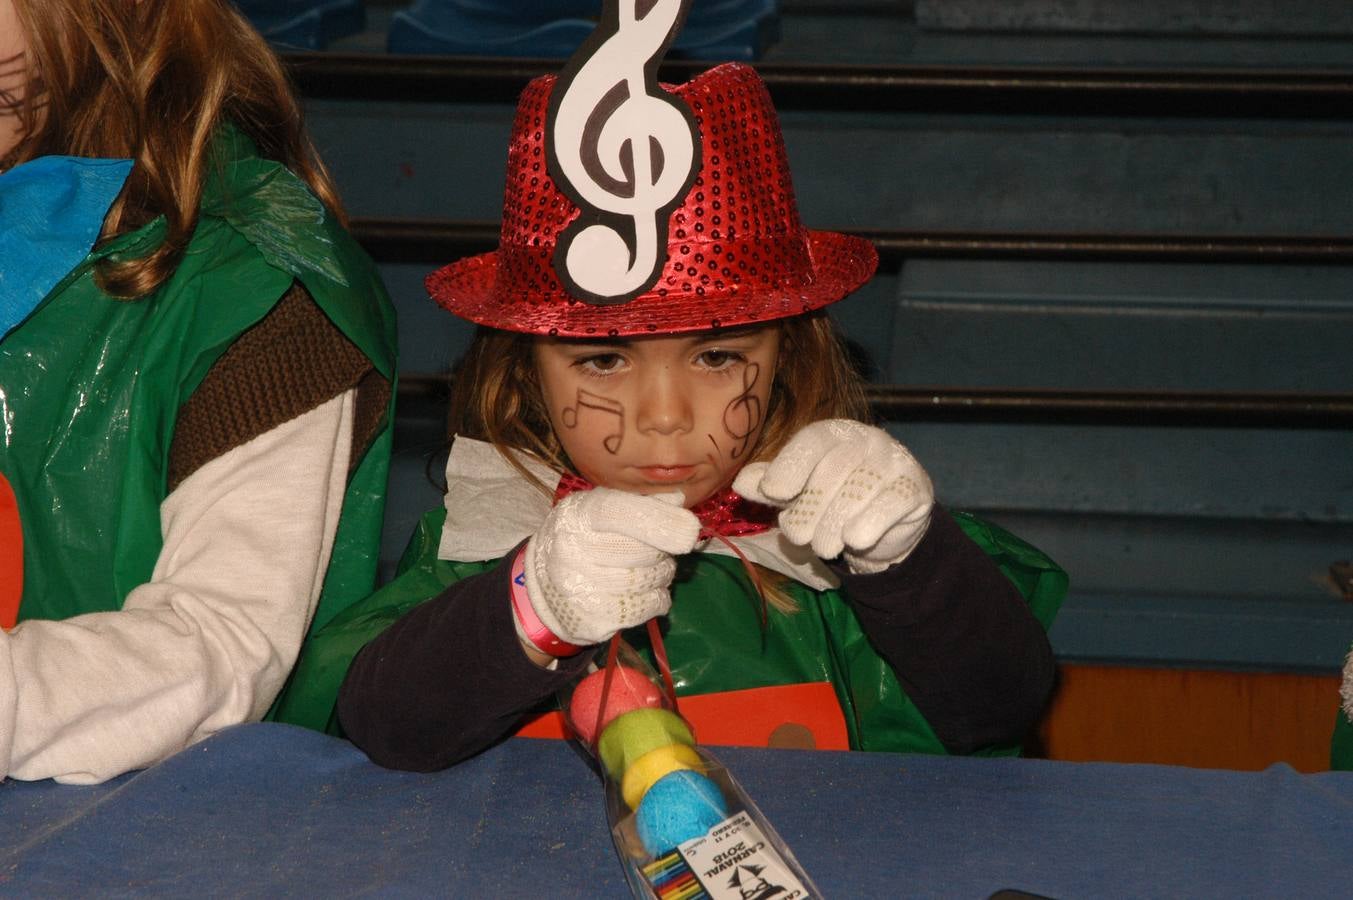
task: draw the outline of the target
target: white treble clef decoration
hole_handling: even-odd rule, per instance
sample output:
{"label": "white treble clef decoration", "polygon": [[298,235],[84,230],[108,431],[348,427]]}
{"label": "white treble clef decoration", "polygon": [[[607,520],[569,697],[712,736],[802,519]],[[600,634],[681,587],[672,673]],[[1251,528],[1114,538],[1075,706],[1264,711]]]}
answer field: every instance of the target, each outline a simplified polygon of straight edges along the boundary
{"label": "white treble clef decoration", "polygon": [[658,279],[666,259],[667,219],[692,185],[700,164],[697,125],[689,109],[658,86],[656,67],[684,19],[690,0],[606,0],[598,27],[567,63],[551,96],[547,125],[547,165],[558,188],[583,211],[560,236],[554,259],[555,272],[572,295],[595,304],[622,303],[644,292]]}

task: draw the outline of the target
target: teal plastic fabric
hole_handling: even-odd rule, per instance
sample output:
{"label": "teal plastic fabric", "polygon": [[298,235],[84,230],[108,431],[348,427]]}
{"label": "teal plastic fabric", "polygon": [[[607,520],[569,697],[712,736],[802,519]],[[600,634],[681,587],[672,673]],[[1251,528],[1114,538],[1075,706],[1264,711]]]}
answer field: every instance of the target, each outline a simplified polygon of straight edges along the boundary
{"label": "teal plastic fabric", "polygon": [[51,156],[34,159],[0,175],[0,339],[26,318],[61,279],[86,257],[99,235],[105,215],[122,188],[133,163],[129,160]]}

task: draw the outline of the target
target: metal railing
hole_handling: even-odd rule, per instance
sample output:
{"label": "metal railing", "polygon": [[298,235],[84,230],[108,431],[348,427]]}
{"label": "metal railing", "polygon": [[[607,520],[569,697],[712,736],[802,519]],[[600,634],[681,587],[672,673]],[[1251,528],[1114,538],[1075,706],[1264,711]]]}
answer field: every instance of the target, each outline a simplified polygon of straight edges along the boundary
{"label": "metal railing", "polygon": [[[780,110],[807,109],[1019,115],[1311,119],[1353,119],[1353,70],[1158,69],[1089,67],[813,64],[765,61],[755,64]],[[313,98],[472,103],[513,103],[529,79],[558,71],[561,60],[323,52],[288,52],[283,58],[302,95]],[[709,66],[710,62],[666,61],[658,73],[665,82],[683,82]]]}
{"label": "metal railing", "polygon": [[[1328,236],[1237,236],[1118,234],[1061,234],[835,229],[870,239],[879,251],[882,269],[896,269],[909,257],[1120,261],[1125,262],[1165,262],[1353,264],[1353,239]],[[498,241],[499,223],[483,221],[354,217],[351,230],[370,254],[380,262],[421,262],[433,265],[493,249]]]}
{"label": "metal railing", "polygon": [[[959,388],[947,386],[870,385],[865,394],[878,418],[890,421],[1006,422],[1028,424],[1085,424],[1142,426],[1258,428],[1339,430],[1353,428],[1353,393],[1236,392],[1218,393],[1163,391]],[[445,374],[413,373],[400,376],[399,397],[414,414],[438,416],[444,411],[452,376]]]}

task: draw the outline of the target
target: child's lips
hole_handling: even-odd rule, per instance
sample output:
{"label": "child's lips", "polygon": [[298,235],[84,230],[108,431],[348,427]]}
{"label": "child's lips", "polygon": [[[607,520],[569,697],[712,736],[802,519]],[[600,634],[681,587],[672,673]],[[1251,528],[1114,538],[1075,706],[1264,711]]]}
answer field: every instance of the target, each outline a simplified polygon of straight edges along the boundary
{"label": "child's lips", "polygon": [[695,472],[695,466],[680,464],[662,465],[639,466],[638,470],[646,480],[656,483],[678,483],[686,480]]}

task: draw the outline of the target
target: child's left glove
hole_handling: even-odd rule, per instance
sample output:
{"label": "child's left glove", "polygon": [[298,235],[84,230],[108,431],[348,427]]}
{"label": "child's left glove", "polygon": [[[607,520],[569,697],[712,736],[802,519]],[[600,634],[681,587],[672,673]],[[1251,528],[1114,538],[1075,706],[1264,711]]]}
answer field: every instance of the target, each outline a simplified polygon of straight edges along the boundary
{"label": "child's left glove", "polygon": [[810,544],[815,554],[826,560],[842,554],[852,573],[877,573],[904,559],[925,534],[935,496],[930,478],[906,448],[881,429],[852,420],[834,419],[815,422],[798,431],[772,461],[745,465],[733,482],[734,491],[748,499],[782,508],[778,522],[787,540],[800,545]]}

